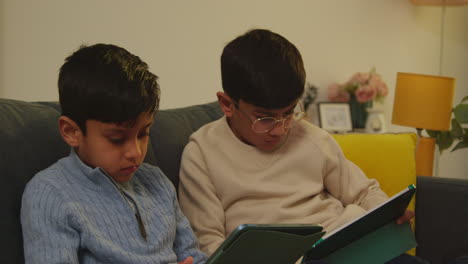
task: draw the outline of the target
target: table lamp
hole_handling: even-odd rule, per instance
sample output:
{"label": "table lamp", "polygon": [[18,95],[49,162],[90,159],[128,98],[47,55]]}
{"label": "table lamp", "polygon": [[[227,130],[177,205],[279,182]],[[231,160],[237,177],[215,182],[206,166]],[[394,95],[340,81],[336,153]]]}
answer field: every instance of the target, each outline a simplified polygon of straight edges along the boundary
{"label": "table lamp", "polygon": [[397,77],[392,119],[392,123],[398,125],[413,127],[417,129],[418,139],[416,154],[416,174],[424,176],[432,176],[435,144],[435,138],[422,137],[422,129],[426,129],[442,131],[446,131],[450,130],[450,124],[455,83],[455,79],[450,77],[417,74],[413,73],[404,73],[398,72]]}

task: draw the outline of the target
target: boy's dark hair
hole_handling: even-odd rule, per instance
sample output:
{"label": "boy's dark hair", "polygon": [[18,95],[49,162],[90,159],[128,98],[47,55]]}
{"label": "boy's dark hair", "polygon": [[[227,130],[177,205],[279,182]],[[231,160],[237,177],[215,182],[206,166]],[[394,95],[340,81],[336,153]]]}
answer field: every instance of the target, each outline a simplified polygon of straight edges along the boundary
{"label": "boy's dark hair", "polygon": [[233,40],[225,46],[221,58],[221,69],[223,90],[237,103],[241,99],[253,105],[270,109],[286,107],[303,95],[305,83],[305,72],[301,54],[295,46],[282,36],[268,30],[256,29],[247,32]]}
{"label": "boy's dark hair", "polygon": [[60,103],[62,114],[74,120],[83,132],[86,133],[86,120],[94,120],[104,122],[121,124],[128,121],[130,126],[142,112],[155,113],[159,106],[160,91],[157,81],[158,77],[148,70],[148,65],[137,56],[118,46],[107,44],[98,44],[90,46],[84,46],[65,59],[65,62],[60,69],[58,82]]}

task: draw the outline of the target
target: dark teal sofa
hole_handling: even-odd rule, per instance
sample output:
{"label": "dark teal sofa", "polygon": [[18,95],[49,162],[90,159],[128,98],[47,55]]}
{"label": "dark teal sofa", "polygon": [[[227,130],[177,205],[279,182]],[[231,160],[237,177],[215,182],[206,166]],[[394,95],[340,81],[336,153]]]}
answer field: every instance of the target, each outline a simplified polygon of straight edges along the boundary
{"label": "dark teal sofa", "polygon": [[[1,187],[0,248],[0,263],[24,263],[20,219],[20,206],[22,193],[26,184],[34,174],[50,165],[60,158],[69,155],[69,147],[62,141],[57,128],[57,119],[60,114],[60,108],[57,102],[29,102],[6,99],[0,99],[0,167]],[[416,211],[417,217],[416,234],[418,242],[417,254],[433,263],[445,263],[461,252],[468,252],[468,181],[443,178],[418,177],[417,186]],[[178,185],[178,173],[181,154],[190,134],[206,123],[219,118],[222,114],[216,102],[199,105],[159,111],[151,130],[149,147],[146,161],[159,166],[176,186]]]}

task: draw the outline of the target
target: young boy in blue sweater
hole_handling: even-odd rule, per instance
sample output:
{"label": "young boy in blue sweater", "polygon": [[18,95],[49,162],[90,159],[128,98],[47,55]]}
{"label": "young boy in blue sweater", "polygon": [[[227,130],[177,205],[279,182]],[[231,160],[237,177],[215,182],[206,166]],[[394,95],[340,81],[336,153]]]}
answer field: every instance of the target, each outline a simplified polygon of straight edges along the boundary
{"label": "young boy in blue sweater", "polygon": [[175,189],[159,168],[143,163],[147,150],[150,128],[159,105],[159,92],[158,77],[149,71],[146,63],[124,49],[113,45],[97,44],[81,48],[66,59],[60,70],[58,85],[62,114],[58,122],[61,135],[71,149],[71,154],[35,175],[27,185],[22,199],[21,218],[26,263],[176,263],[182,264],[203,263],[207,257],[199,251],[197,241],[186,218],[180,210]]}

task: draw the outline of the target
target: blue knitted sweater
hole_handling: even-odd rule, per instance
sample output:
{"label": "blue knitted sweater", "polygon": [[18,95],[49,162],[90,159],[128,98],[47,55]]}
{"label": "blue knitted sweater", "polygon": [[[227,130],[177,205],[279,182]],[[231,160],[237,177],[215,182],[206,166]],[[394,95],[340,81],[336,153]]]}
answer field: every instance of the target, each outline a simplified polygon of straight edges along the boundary
{"label": "blue knitted sweater", "polygon": [[[173,185],[158,168],[147,164],[141,165],[128,185],[132,186],[121,191],[101,169],[89,167],[82,162],[73,150],[69,156],[60,160],[48,168],[40,172],[28,183],[22,198],[21,219],[26,263],[159,263],[164,264],[180,261],[192,255],[196,263],[203,263],[207,258],[198,248],[198,244],[187,219],[181,212]],[[138,212],[141,222],[136,218]]]}

